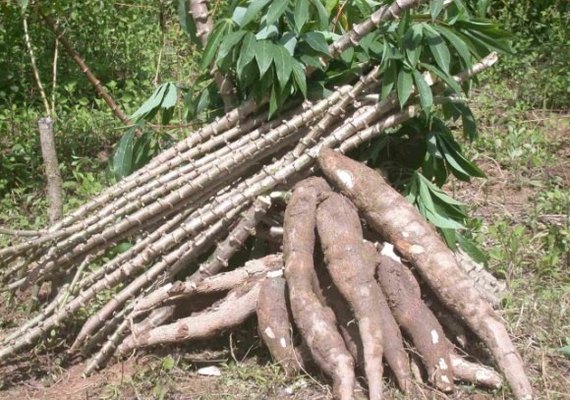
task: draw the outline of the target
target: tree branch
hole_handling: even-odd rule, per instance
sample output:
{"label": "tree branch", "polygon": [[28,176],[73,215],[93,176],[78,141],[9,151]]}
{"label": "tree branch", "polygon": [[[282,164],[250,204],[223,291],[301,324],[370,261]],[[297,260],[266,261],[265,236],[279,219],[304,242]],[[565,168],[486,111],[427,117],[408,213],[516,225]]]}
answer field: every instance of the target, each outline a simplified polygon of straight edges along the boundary
{"label": "tree branch", "polygon": [[93,73],[84,60],[74,48],[70,41],[60,32],[54,20],[49,15],[41,14],[41,16],[49,29],[53,32],[57,39],[59,39],[67,52],[73,59],[95,88],[97,93],[107,104],[111,109],[112,113],[122,122],[126,125],[130,125],[131,121],[128,116],[124,113],[101,83]]}

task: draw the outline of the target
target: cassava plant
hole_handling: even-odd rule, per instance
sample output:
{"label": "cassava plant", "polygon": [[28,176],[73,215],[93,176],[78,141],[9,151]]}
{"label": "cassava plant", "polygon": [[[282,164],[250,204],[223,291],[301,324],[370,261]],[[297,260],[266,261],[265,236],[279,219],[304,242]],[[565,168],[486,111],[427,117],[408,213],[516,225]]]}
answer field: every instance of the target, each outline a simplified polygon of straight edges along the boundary
{"label": "cassava plant", "polygon": [[[189,89],[171,81],[158,86],[150,98],[129,118],[142,136],[129,131],[118,145],[113,170],[123,179],[54,224],[0,249],[1,277],[4,290],[25,291],[31,286],[67,281],[39,313],[1,337],[0,362],[4,362],[83,314],[87,318],[73,335],[70,352],[90,358],[85,373],[105,365],[113,355],[122,356],[137,348],[209,337],[243,322],[250,315],[257,312],[260,336],[288,374],[315,364],[331,378],[337,398],[352,399],[356,383],[356,365],[366,375],[369,397],[378,400],[383,394],[383,357],[402,391],[413,396],[416,380],[425,380],[441,391],[452,391],[456,379],[497,389],[501,377],[489,367],[471,363],[458,355],[457,330],[470,329],[491,353],[517,399],[529,399],[533,396],[522,362],[494,308],[500,284],[479,269],[457,261],[481,256],[464,231],[465,208],[440,189],[451,175],[464,181],[484,174],[463,152],[449,125],[460,119],[466,139],[475,139],[475,121],[466,101],[472,77],[497,62],[497,51],[507,51],[509,35],[487,20],[472,17],[462,1],[381,1],[259,0],[209,4],[202,0],[191,0],[178,3],[181,25],[201,54],[202,75]],[[176,106],[184,108],[186,118],[204,122],[202,127],[146,163],[149,135],[161,124],[170,123]],[[407,197],[394,190],[379,173],[340,154],[348,153],[381,170]],[[413,369],[401,332],[411,339],[421,361]],[[252,259],[237,268],[244,255]]]}

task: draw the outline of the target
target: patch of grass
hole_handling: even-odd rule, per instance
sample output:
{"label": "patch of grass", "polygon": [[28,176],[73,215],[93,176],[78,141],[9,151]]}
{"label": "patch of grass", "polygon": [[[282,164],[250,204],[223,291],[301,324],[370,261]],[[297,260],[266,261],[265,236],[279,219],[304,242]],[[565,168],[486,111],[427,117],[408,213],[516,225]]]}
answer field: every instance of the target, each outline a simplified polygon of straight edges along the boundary
{"label": "patch of grass", "polygon": [[458,183],[454,187],[456,194],[472,207],[472,214],[475,218],[471,225],[475,239],[489,254],[489,269],[496,275],[506,280],[509,292],[503,302],[502,315],[506,320],[525,361],[537,393],[544,399],[565,399],[569,382],[567,375],[570,363],[560,351],[570,333],[570,192],[570,160],[568,149],[570,134],[570,115],[533,109],[519,100],[506,84],[484,87],[474,98],[475,114],[479,116],[481,138],[470,148],[471,155],[488,175],[487,179],[474,181],[468,184]]}

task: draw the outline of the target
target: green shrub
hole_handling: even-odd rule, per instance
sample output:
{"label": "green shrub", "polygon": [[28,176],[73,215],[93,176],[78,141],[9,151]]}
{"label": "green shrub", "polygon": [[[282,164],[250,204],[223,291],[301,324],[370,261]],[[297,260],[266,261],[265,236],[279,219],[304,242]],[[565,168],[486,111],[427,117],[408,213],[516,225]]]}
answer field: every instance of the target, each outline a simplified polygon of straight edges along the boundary
{"label": "green shrub", "polygon": [[503,56],[501,61],[494,71],[492,80],[507,80],[516,87],[517,100],[523,100],[533,107],[567,109],[570,105],[570,36],[568,26],[570,22],[570,3],[566,0],[544,0],[540,1],[526,0],[519,1],[498,0],[489,2],[488,9],[492,17],[497,20],[500,26],[514,34],[518,38],[513,43],[513,54],[509,56]]}

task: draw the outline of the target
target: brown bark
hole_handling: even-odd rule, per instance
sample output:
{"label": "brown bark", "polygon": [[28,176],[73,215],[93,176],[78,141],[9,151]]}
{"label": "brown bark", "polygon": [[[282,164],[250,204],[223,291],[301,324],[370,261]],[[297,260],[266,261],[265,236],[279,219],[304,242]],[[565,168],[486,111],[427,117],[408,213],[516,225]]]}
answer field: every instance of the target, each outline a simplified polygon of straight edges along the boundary
{"label": "brown bark", "polygon": [[292,313],[297,327],[318,366],[333,380],[333,391],[336,397],[342,400],[352,400],[355,385],[354,362],[335,326],[335,318],[330,309],[323,307],[314,292],[311,283],[314,272],[313,256],[315,241],[316,208],[319,195],[330,191],[330,188],[322,178],[309,178],[296,185],[285,213],[283,247],[284,245],[285,275],[288,286]]}
{"label": "brown bark", "polygon": [[378,280],[388,300],[389,305],[396,320],[412,339],[421,356],[428,373],[428,381],[440,390],[448,392],[453,390],[453,372],[449,355],[451,349],[446,339],[442,328],[436,318],[422,300],[419,286],[412,274],[405,266],[386,256],[378,255]]}
{"label": "brown bark", "polygon": [[368,383],[370,399],[382,399],[383,349],[382,324],[379,307],[381,292],[374,279],[375,260],[363,256],[362,248],[363,236],[359,218],[355,208],[343,195],[333,193],[317,207],[317,226],[327,267],[333,281],[341,294],[351,307],[358,323],[360,337],[362,341],[364,361],[364,368]]}
{"label": "brown bark", "polygon": [[[337,323],[346,345],[359,367],[364,367],[364,357],[361,338],[358,331],[358,327],[354,322],[354,316],[349,306],[334,284],[327,270],[323,267],[319,268],[315,277],[313,286],[322,303],[333,310],[336,317]],[[385,298],[380,296],[378,305],[382,329],[384,357],[396,379],[399,387],[405,393],[409,393],[411,386],[411,373],[400,330],[393,316]]]}
{"label": "brown bark", "polygon": [[258,332],[261,338],[268,348],[273,358],[284,370],[288,376],[292,376],[298,372],[302,366],[302,356],[296,353],[293,341],[293,330],[290,321],[292,321],[292,315],[287,305],[286,292],[287,291],[285,279],[281,276],[267,276],[263,282],[259,294],[257,306]]}
{"label": "brown bark", "polygon": [[139,347],[144,347],[158,344],[177,343],[211,337],[225,330],[243,323],[255,310],[261,282],[257,281],[243,287],[239,287],[233,290],[223,299],[205,311],[181,319],[173,323],[157,327],[138,336],[133,335],[126,339],[117,349],[117,354],[124,354],[134,348]]}
{"label": "brown bark", "polygon": [[323,148],[318,158],[319,165],[329,179],[356,204],[372,227],[387,240],[392,243],[403,256],[416,267],[422,278],[429,285],[439,298],[477,334],[492,352],[499,367],[506,377],[517,399],[532,399],[532,388],[524,370],[522,359],[510,339],[500,317],[486,301],[482,298],[472,282],[458,265],[453,254],[439,238],[434,229],[405,198],[387,184],[379,173],[329,149]]}

